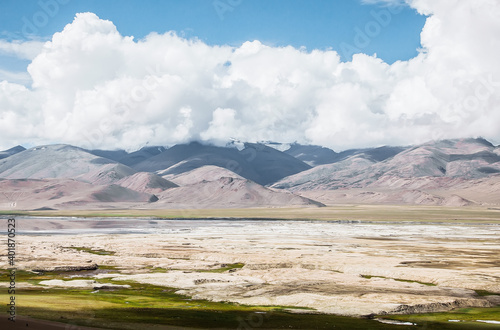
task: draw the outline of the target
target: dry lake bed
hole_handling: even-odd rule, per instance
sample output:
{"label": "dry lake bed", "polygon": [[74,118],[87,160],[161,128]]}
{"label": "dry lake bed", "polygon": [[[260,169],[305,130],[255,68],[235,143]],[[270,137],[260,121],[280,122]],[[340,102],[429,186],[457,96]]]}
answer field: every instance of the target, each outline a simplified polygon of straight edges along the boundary
{"label": "dry lake bed", "polygon": [[[374,320],[393,314],[412,315],[424,313],[446,312],[438,321],[452,328],[460,325],[494,327],[500,327],[499,305],[500,301],[500,225],[496,223],[441,223],[399,222],[378,223],[351,221],[305,221],[210,219],[172,220],[149,218],[78,218],[16,217],[17,312],[22,315],[87,326],[132,329],[140,322],[145,328],[196,327],[262,329],[278,328],[280,324],[288,328],[329,328],[335,323],[339,329],[353,328],[352,322],[370,322],[360,326],[374,329],[433,328],[433,323],[422,323],[418,317],[402,319],[402,325],[393,325]],[[453,317],[452,310],[483,310],[489,313]],[[0,267],[6,276],[9,266],[5,257],[7,235],[1,241],[3,258]],[[2,298],[7,299],[8,277],[2,276]],[[2,218],[2,225],[7,229],[7,220]]]}

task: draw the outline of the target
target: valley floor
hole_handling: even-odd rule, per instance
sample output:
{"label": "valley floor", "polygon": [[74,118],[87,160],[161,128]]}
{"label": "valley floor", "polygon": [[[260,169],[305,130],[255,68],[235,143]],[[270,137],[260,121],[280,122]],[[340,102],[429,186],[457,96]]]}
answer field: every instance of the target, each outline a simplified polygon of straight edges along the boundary
{"label": "valley floor", "polygon": [[[86,313],[101,317],[100,310],[127,306],[165,308],[165,301],[176,300],[169,308],[207,309],[216,310],[228,302],[241,313],[240,321],[250,314],[259,328],[274,328],[265,316],[276,308],[297,313],[321,313],[352,316],[445,312],[466,307],[496,308],[500,303],[500,262],[498,210],[470,209],[460,218],[456,209],[428,208],[393,208],[365,207],[351,208],[350,216],[347,207],[337,207],[336,221],[308,221],[211,219],[173,220],[153,218],[96,218],[16,217],[19,235],[17,255],[19,302],[29,316],[44,317],[39,308],[68,311],[68,301],[72,304],[73,314]],[[135,297],[129,292],[138,287],[144,296]],[[417,222],[413,217],[419,213],[429,222]],[[497,312],[486,321],[500,322]],[[74,299],[61,299],[61,294],[70,292]],[[168,300],[154,300],[168,291]],[[464,323],[478,326],[478,318]],[[3,258],[1,269],[10,268]],[[383,211],[389,221],[381,221]],[[313,212],[326,209],[302,209]],[[74,271],[79,268],[91,268],[85,271]],[[243,211],[232,210],[234,216]],[[259,315],[251,306],[260,309]],[[6,246],[2,236],[2,248]],[[8,282],[0,282],[6,288]]]}

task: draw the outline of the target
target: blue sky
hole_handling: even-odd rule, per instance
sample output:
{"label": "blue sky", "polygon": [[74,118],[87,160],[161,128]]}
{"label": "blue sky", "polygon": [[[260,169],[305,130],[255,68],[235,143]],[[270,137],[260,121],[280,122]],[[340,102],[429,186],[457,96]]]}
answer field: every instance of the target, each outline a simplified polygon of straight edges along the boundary
{"label": "blue sky", "polygon": [[[171,145],[195,140],[223,144],[231,138],[252,142],[267,140],[321,145],[337,150],[358,147],[416,144],[438,139],[482,136],[498,144],[500,121],[500,38],[500,3],[488,0],[466,1],[432,0],[153,0],[1,0],[0,5],[0,142],[5,147],[22,144],[66,143],[91,148],[122,148],[133,150],[146,145]],[[400,7],[386,7],[399,2]]]}
{"label": "blue sky", "polygon": [[[54,33],[62,30],[66,24],[71,23],[77,12],[94,12],[101,18],[112,21],[122,35],[131,36],[140,39],[152,32],[162,33],[172,30],[187,38],[196,37],[210,45],[225,45],[238,46],[246,41],[259,40],[267,45],[280,46],[292,45],[297,48],[304,46],[307,50],[318,49],[324,50],[330,48],[339,52],[343,60],[350,60],[351,49],[345,45],[354,45],[354,38],[371,23],[377,22],[373,14],[384,10],[383,6],[363,4],[360,0],[184,0],[148,0],[144,1],[128,0],[42,0],[38,1],[14,0],[3,0],[0,4],[0,23],[1,39],[7,40],[33,38],[45,40],[50,38]],[[425,22],[425,18],[409,7],[404,7],[399,14],[391,14],[391,23],[386,26],[379,25],[380,31],[375,31],[376,35],[355,49],[370,55],[376,53],[378,57],[389,63],[399,60],[407,60],[417,55],[417,50],[420,46],[420,32]],[[18,69],[25,67],[28,62],[4,56],[0,58],[3,68]],[[340,47],[344,42],[344,48]]]}

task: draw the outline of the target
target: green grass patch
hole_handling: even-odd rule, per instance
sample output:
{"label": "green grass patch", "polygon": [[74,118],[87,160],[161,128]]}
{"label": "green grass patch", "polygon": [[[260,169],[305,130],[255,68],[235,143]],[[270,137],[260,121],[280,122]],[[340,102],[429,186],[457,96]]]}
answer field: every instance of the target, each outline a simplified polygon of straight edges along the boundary
{"label": "green grass patch", "polygon": [[[295,314],[282,311],[234,310],[229,311],[223,310],[175,308],[165,309],[146,307],[144,308],[102,308],[95,310],[87,310],[80,314],[69,311],[52,312],[42,308],[23,308],[23,314],[27,313],[33,317],[38,318],[50,315],[52,320],[82,326],[88,326],[112,329],[148,329],[157,326],[170,326],[206,329],[331,329],[349,330],[356,329],[384,330],[389,329],[410,329],[405,327],[385,325],[372,320],[320,314]],[[80,316],[75,319],[75,315]]]}
{"label": "green grass patch", "polygon": [[117,253],[113,251],[109,251],[102,249],[95,249],[83,247],[76,247],[70,246],[72,247],[63,247],[69,249],[74,249],[74,250],[88,253],[98,255],[114,255]]}
{"label": "green grass patch", "polygon": [[186,209],[180,210],[174,209],[160,210],[66,210],[30,211],[0,211],[4,215],[57,216],[86,217],[131,217],[167,219],[205,219],[209,218],[258,219],[303,220],[347,220],[385,222],[392,222],[409,221],[422,223],[429,222],[464,223],[499,223],[500,210],[483,207],[459,207],[461,208],[436,206],[380,205],[343,205],[317,208],[301,207],[289,208],[255,208],[233,209]]}
{"label": "green grass patch", "polygon": [[[21,282],[28,282],[33,284],[35,282],[42,280],[50,279],[54,279],[54,276],[39,275],[36,273],[28,271],[20,270],[16,270],[15,273],[15,279],[16,283]],[[0,282],[10,282],[10,270],[0,269]]]}
{"label": "green grass patch", "polygon": [[[116,329],[128,329],[147,328],[159,325],[199,328],[240,329],[266,328],[271,329],[369,329],[379,330],[392,329],[419,329],[423,326],[427,329],[482,329],[489,325],[472,323],[472,327],[462,327],[466,323],[452,324],[445,318],[456,319],[465,319],[459,312],[423,315],[405,315],[383,316],[390,319],[407,320],[418,323],[418,327],[411,327],[383,324],[373,320],[322,314],[318,314],[306,307],[284,306],[250,306],[227,302],[216,302],[195,299],[175,293],[178,289],[139,283],[132,281],[121,281],[105,278],[96,280],[102,284],[127,284],[131,287],[97,291],[80,289],[41,288],[21,289],[16,290],[16,297],[19,301],[18,314],[76,325]],[[469,315],[470,320],[496,320],[500,312],[498,309],[472,309],[462,310],[462,314]],[[42,275],[19,270],[17,281],[38,282],[42,280],[63,278],[68,274],[60,273],[46,273]],[[227,270],[243,267],[243,264],[230,264],[223,268]],[[304,314],[289,313],[288,309],[301,310],[314,313]],[[1,292],[0,299],[7,299],[7,292]],[[8,270],[0,270],[1,275],[6,275]]]}
{"label": "green grass patch", "polygon": [[0,210],[0,215],[13,216],[17,216],[30,215],[30,212],[28,211],[14,211],[4,210]]}
{"label": "green grass patch", "polygon": [[[481,323],[476,320],[481,320],[500,321],[500,307],[495,307],[493,308],[468,308],[458,309],[442,313],[431,313],[412,315],[402,315],[380,316],[383,318],[417,323],[418,324],[440,324],[443,329],[498,329],[500,325]],[[461,322],[450,322],[450,320],[457,320]]]}
{"label": "green grass patch", "polygon": [[109,265],[98,265],[98,269],[103,270],[110,270],[119,271],[120,269],[120,267]]}
{"label": "green grass patch", "polygon": [[[163,272],[163,270],[166,270],[165,272],[169,270],[176,271],[192,272],[207,273],[222,273],[233,270],[243,268],[245,264],[241,263],[236,263],[232,264],[222,264],[220,268],[208,269],[182,269],[172,268],[167,270],[166,269],[162,269],[160,268],[158,272]],[[154,272],[154,268],[152,268],[153,273]]]}
{"label": "green grass patch", "polygon": [[146,266],[145,268],[148,272],[153,273],[166,273],[170,270],[162,267],[160,267]]}
{"label": "green grass patch", "polygon": [[[15,275],[15,279],[16,283],[25,282],[35,285],[38,285],[40,281],[57,279],[62,280],[70,278],[73,279],[88,279],[93,277],[95,273],[104,270],[117,270],[117,267],[113,266],[99,266],[98,270],[92,271],[87,270],[75,271],[60,271],[46,272],[40,273],[22,270],[16,270]],[[0,282],[10,282],[10,271],[5,269],[0,269]]]}
{"label": "green grass patch", "polygon": [[427,286],[436,286],[436,284],[432,283],[416,281],[412,280],[398,279],[394,279],[395,281],[411,283],[416,283]]}
{"label": "green grass patch", "polygon": [[500,293],[492,292],[485,290],[475,290],[476,294],[480,296],[485,296],[496,295],[500,295]]}
{"label": "green grass patch", "polygon": [[249,306],[230,303],[195,300],[185,296],[176,294],[174,289],[126,281],[109,281],[113,282],[132,285],[130,289],[122,289],[110,291],[104,290],[94,293],[89,290],[57,289],[35,290],[22,290],[16,295],[21,303],[18,308],[18,314],[41,319],[45,319],[83,326],[89,326],[113,329],[146,329],[155,325],[201,328],[234,329],[251,329],[255,328],[278,329],[381,329],[406,329],[402,327],[382,324],[374,320],[321,314],[299,314],[287,312],[287,308],[300,309],[295,307],[277,306]]}
{"label": "green grass patch", "polygon": [[243,263],[236,263],[232,264],[224,264],[220,267],[222,268],[213,269],[201,270],[195,270],[195,272],[215,273],[222,273],[231,270],[236,269],[240,269],[245,266],[244,265]]}

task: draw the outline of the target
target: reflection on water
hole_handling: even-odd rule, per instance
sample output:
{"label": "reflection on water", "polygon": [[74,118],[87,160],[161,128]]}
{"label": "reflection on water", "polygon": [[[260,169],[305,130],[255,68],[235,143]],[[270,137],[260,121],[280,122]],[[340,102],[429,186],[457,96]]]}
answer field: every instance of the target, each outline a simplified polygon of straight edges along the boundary
{"label": "reflection on water", "polygon": [[170,233],[191,231],[193,229],[207,227],[236,227],[246,225],[256,221],[234,220],[225,220],[202,219],[182,220],[139,218],[97,218],[57,217],[16,217],[17,229],[17,234],[33,235],[48,234],[52,235],[83,234],[149,234]]}
{"label": "reflection on water", "polygon": [[436,224],[403,222],[399,223],[373,223],[334,221],[302,221],[226,219],[167,219],[145,218],[86,218],[64,217],[16,217],[17,233],[21,235],[50,235],[87,234],[160,234],[164,233],[173,234],[194,234],[199,233],[216,235],[225,232],[244,235],[258,232],[264,235],[274,236],[278,235],[307,236],[354,237],[366,237],[409,239],[425,236],[430,237],[467,239],[469,237],[477,239],[483,237],[487,239],[500,235],[500,224]]}

